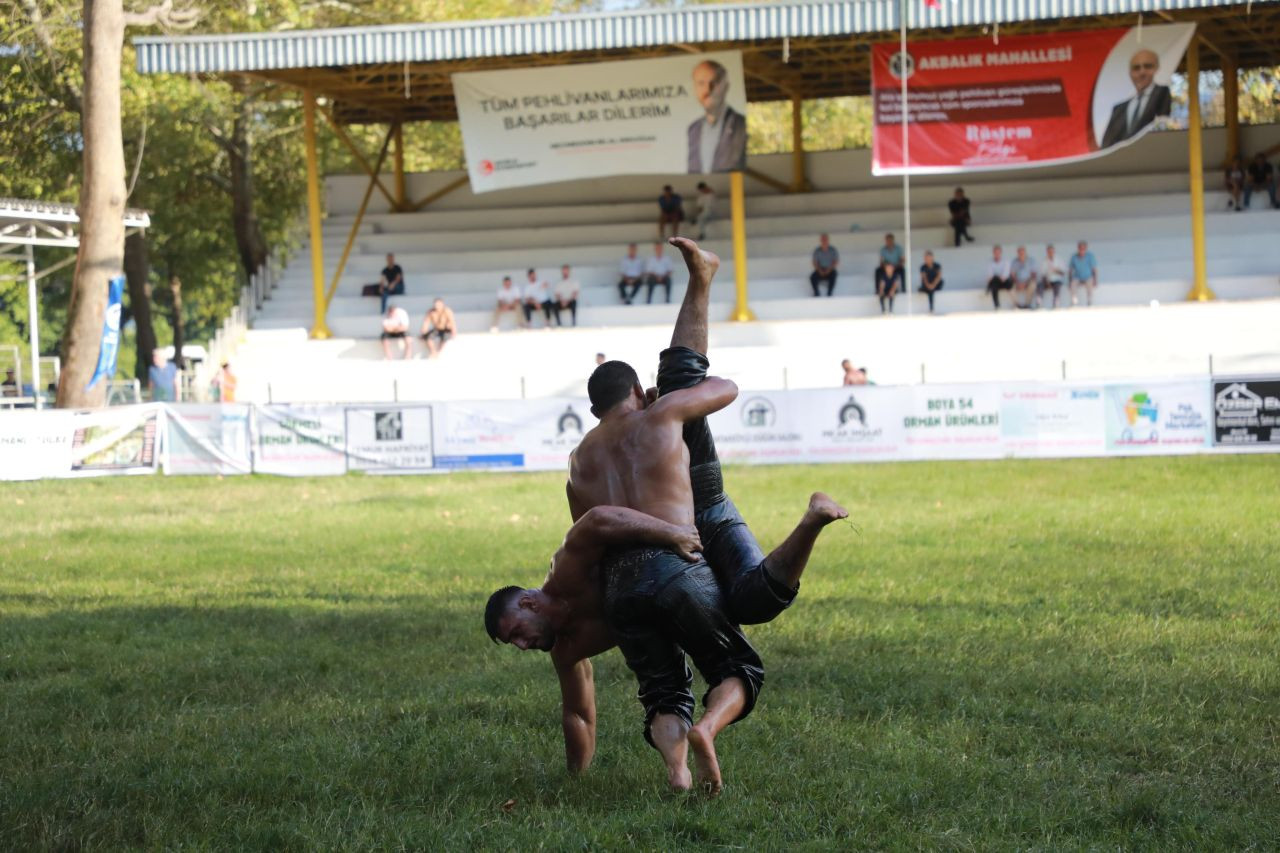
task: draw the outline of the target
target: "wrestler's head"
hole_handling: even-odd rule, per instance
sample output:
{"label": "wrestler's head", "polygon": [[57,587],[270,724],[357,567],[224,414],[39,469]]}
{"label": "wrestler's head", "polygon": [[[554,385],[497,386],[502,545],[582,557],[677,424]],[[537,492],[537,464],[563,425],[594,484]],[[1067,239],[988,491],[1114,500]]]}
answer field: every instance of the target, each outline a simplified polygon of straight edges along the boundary
{"label": "wrestler's head", "polygon": [[718,113],[724,103],[727,94],[728,84],[727,69],[719,63],[711,60],[707,60],[700,63],[695,67],[692,75],[695,95],[708,114]]}
{"label": "wrestler's head", "polygon": [[527,590],[513,585],[494,592],[489,600],[485,612],[485,626],[491,640],[514,645],[522,650],[550,651],[555,642],[555,634],[543,609],[541,598],[535,590]]}
{"label": "wrestler's head", "polygon": [[1159,58],[1156,53],[1148,49],[1140,49],[1133,54],[1130,61],[1130,76],[1136,91],[1141,92],[1151,85],[1159,65]]}
{"label": "wrestler's head", "polygon": [[599,419],[611,410],[630,399],[634,400],[637,410],[645,407],[645,394],[634,369],[625,362],[614,360],[603,362],[592,374],[588,383],[588,394],[591,404],[591,412]]}

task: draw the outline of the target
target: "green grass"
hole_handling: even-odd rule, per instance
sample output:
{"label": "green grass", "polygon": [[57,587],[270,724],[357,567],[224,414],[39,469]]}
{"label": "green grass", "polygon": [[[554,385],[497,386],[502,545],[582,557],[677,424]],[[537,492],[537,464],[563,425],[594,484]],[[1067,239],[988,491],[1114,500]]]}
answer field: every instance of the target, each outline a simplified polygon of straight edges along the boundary
{"label": "green grass", "polygon": [[287,479],[138,478],[0,485],[0,848],[141,848],[680,849],[1276,849],[1280,844],[1280,580],[1280,456],[922,464],[730,470],[730,490],[767,548],[797,520],[810,490],[822,487],[846,502],[858,527],[832,526],[817,547],[797,605],[772,624],[748,629],[769,671],[757,712],[719,741],[728,789],[718,801],[664,794],[658,758],[641,740],[633,682],[616,651],[598,660],[599,752],[588,776],[571,779],[563,769],[556,687],[545,656],[489,644],[480,615],[489,591],[506,582],[537,583],[567,524],[561,477],[548,475]]}

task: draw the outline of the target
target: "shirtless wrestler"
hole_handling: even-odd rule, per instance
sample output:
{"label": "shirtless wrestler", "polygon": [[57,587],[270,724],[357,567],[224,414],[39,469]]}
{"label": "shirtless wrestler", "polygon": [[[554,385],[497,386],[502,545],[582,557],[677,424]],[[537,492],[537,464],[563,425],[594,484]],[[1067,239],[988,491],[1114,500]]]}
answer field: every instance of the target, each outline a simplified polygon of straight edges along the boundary
{"label": "shirtless wrestler", "polygon": [[[642,681],[641,694],[646,706],[646,737],[662,752],[673,787],[689,787],[685,748],[692,743],[701,781],[713,794],[720,788],[713,738],[725,725],[749,711],[762,676],[758,657],[736,625],[769,621],[792,602],[814,541],[824,525],[847,514],[825,495],[815,494],[798,528],[766,559],[721,485],[720,470],[704,415],[731,401],[736,391],[728,381],[706,379],[706,302],[718,260],[686,240],[673,240],[690,266],[690,284],[669,349],[662,354],[657,398],[641,393],[633,370],[617,362],[602,367],[592,381],[593,408],[603,418],[597,435],[576,453],[568,495],[576,516],[596,501],[623,501],[655,512],[676,529],[684,529],[695,508],[699,531],[720,582],[711,581],[705,565],[689,564],[650,550],[635,551],[610,561],[624,568],[607,589],[610,614],[627,635],[624,653]],[[590,595],[575,608],[561,605],[545,586],[540,590],[505,589],[495,593],[485,618],[491,636],[528,648],[550,648],[562,688],[566,745],[571,770],[585,769],[594,747],[594,705],[589,656],[611,646],[616,636],[581,608],[590,606]],[[707,714],[692,728],[691,680],[679,649],[689,651],[712,685]],[[672,621],[670,606],[684,606],[688,630],[676,645],[659,627]],[[575,525],[572,540],[601,546],[615,544],[591,539],[594,534]],[[563,548],[548,583],[556,576],[569,551]],[[651,533],[630,543],[660,543]],[[614,447],[626,449],[621,460]]]}

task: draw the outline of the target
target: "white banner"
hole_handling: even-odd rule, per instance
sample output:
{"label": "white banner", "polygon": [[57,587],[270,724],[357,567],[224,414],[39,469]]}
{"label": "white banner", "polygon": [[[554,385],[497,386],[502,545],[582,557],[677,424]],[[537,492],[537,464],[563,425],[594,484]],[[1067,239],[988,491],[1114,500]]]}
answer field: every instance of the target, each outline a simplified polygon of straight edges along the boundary
{"label": "white banner", "polygon": [[1007,455],[1026,457],[1100,456],[1105,453],[1103,389],[1101,385],[1048,385],[1026,383],[1003,386],[1000,416],[1004,450]]}
{"label": "white banner", "polygon": [[567,470],[568,455],[576,447],[584,432],[595,424],[588,400],[580,398],[547,398],[515,402],[450,402],[439,407],[435,466],[446,469],[476,469]]}
{"label": "white banner", "polygon": [[167,426],[165,443],[164,470],[166,474],[226,475],[248,473],[252,470],[250,451],[250,406],[246,404],[181,404],[165,406]]}
{"label": "white banner", "polygon": [[0,412],[0,480],[22,480],[69,476],[71,468],[71,441],[74,430],[74,412],[62,410],[49,410],[41,411],[27,410]]}
{"label": "white banner", "polygon": [[341,474],[347,471],[345,413],[343,407],[328,405],[269,405],[255,407],[253,430],[254,472],[296,476]]}
{"label": "white banner", "polygon": [[906,386],[899,389],[908,392],[908,403],[902,419],[905,432],[906,459],[967,459],[998,458],[1004,454],[1000,422],[1001,399],[1000,386],[993,384],[972,384],[974,385]]}
{"label": "white banner", "polygon": [[746,138],[746,97],[740,52],[719,52],[654,59],[453,74],[452,79],[472,191],[478,193],[501,189],[620,174],[697,174],[745,169]]}
{"label": "white banner", "polygon": [[1106,388],[1106,449],[1108,453],[1125,455],[1187,453],[1198,452],[1210,446],[1212,422],[1211,383],[1206,380],[1158,381],[1143,383],[1108,384]]}
{"label": "white banner", "polygon": [[73,415],[70,454],[71,475],[94,475],[114,473],[154,473],[159,462],[163,414],[161,405],[119,407],[77,412]]}
{"label": "white banner", "polygon": [[403,473],[428,471],[435,467],[433,436],[432,407],[428,405],[408,405],[386,404],[381,406],[351,407],[346,408],[346,447],[349,469],[386,473],[392,472]]}

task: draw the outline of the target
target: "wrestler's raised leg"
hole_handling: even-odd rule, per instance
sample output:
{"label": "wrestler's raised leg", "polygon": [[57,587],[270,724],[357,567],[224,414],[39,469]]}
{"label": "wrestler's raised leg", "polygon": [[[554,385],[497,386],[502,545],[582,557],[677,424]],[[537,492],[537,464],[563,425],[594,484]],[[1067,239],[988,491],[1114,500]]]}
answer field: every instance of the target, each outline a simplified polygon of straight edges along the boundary
{"label": "wrestler's raised leg", "polygon": [[673,714],[657,714],[650,725],[650,738],[662,756],[667,772],[668,783],[673,791],[687,791],[691,786],[692,779],[687,764],[687,754],[689,726],[680,716]]}
{"label": "wrestler's raised leg", "polygon": [[721,792],[723,784],[714,743],[716,737],[722,730],[739,717],[746,705],[746,692],[742,680],[735,677],[724,680],[708,693],[705,712],[701,718],[688,732],[688,742],[693,752],[697,774],[697,781],[701,791],[710,796],[716,796]]}
{"label": "wrestler's raised leg", "polygon": [[814,545],[823,528],[834,521],[848,517],[848,511],[823,492],[814,492],[799,524],[785,540],[766,557],[764,567],[771,577],[789,589],[797,588]]}
{"label": "wrestler's raised leg", "polygon": [[672,237],[668,242],[682,253],[688,269],[689,280],[685,296],[682,302],[670,343],[671,347],[683,346],[703,355],[708,351],[708,308],[710,287],[721,260],[713,253],[700,249],[695,242],[687,238]]}

